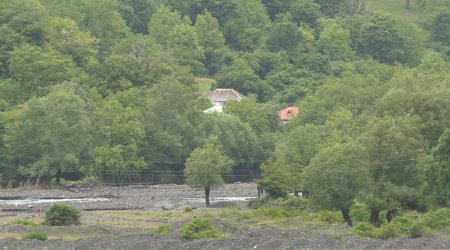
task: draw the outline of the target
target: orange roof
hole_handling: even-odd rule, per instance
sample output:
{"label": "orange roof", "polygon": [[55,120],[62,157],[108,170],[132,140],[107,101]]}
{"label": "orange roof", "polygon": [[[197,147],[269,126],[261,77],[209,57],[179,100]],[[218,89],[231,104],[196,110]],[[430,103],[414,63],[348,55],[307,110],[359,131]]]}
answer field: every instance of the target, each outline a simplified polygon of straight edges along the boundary
{"label": "orange roof", "polygon": [[291,119],[291,118],[296,116],[297,115],[299,111],[298,112],[298,107],[289,107],[285,108],[280,111],[279,112],[279,116],[282,121],[287,121]]}

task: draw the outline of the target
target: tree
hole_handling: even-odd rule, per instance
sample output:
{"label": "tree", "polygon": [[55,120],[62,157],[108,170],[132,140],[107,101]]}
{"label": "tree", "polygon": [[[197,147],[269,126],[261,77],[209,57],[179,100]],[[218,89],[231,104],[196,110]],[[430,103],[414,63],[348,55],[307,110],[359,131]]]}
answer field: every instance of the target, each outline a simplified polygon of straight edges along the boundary
{"label": "tree", "polygon": [[48,87],[64,81],[70,80],[81,73],[79,71],[70,57],[62,55],[56,51],[51,49],[45,49],[27,44],[16,48],[12,53],[9,62],[9,73],[13,79],[19,81],[22,95],[22,100],[26,100],[33,95],[43,96],[47,92]]}
{"label": "tree", "polygon": [[432,162],[426,170],[426,177],[427,183],[426,188],[426,192],[431,195],[433,199],[438,206],[450,207],[450,140],[450,129],[446,129],[442,134],[439,139],[438,144],[433,148],[432,153]]}
{"label": "tree", "polygon": [[198,36],[198,40],[200,44],[204,49],[205,55],[203,62],[206,67],[207,67],[209,75],[213,75],[220,70],[224,63],[224,59],[226,50],[224,37],[220,29],[217,19],[212,16],[210,12],[206,11],[202,15],[198,15],[196,20],[195,27]]}
{"label": "tree", "polygon": [[148,24],[157,6],[155,5],[160,1],[148,0],[121,0],[120,3],[120,12],[123,18],[126,22],[133,32],[147,34],[148,32]]}
{"label": "tree", "polygon": [[425,148],[424,140],[420,132],[420,118],[408,115],[396,119],[388,116],[382,117],[378,117],[368,121],[367,125],[358,139],[359,143],[366,148],[369,156],[368,160],[371,179],[374,185],[365,197],[366,202],[371,212],[370,222],[375,225],[379,225],[379,214],[381,210],[386,209],[391,211],[400,208],[418,209],[418,189],[421,183],[421,177],[423,173],[423,163]]}
{"label": "tree", "polygon": [[[374,13],[368,17],[358,17],[350,20],[350,31],[352,39],[352,43],[360,56],[370,56],[383,63],[387,63],[392,64],[397,62],[414,66],[420,63],[423,52],[423,47],[424,35],[418,27],[412,23],[400,20],[386,14],[378,13]],[[359,21],[363,24],[358,24]]]}
{"label": "tree", "polygon": [[75,21],[67,18],[62,18],[56,17],[51,20],[50,26],[52,27],[49,32],[50,46],[54,48],[61,53],[67,55],[71,56],[78,66],[85,66],[89,60],[94,60],[98,55],[97,46],[99,41],[89,33],[84,31],[81,31]]}
{"label": "tree", "polygon": [[82,27],[92,33],[95,37],[100,39],[100,50],[102,54],[108,52],[113,46],[116,40],[124,38],[128,36],[129,30],[125,22],[119,12],[119,1],[115,0],[112,1],[108,0],[83,0],[84,5],[83,8],[83,12],[85,16],[82,23]]}
{"label": "tree", "polygon": [[37,177],[37,183],[42,176],[51,177],[56,175],[57,182],[62,173],[73,173],[78,171],[81,164],[80,159],[81,155],[88,150],[93,143],[93,128],[92,117],[84,99],[78,95],[76,86],[72,84],[65,84],[54,87],[50,94],[44,97],[34,98],[27,102],[22,106],[10,111],[5,114],[5,120],[9,123],[5,128],[5,138],[10,151],[14,155],[12,160],[18,167],[19,172],[24,176]]}
{"label": "tree", "polygon": [[348,144],[337,144],[324,149],[315,157],[312,159],[311,164],[306,167],[303,177],[304,179],[304,189],[308,194],[313,203],[323,209],[339,209],[348,225],[352,227],[352,221],[350,217],[350,209],[353,204],[355,199],[366,187],[369,181],[368,161],[368,157],[363,147],[353,143]]}
{"label": "tree", "polygon": [[217,87],[233,88],[245,95],[252,93],[258,95],[258,100],[263,101],[269,99],[273,92],[271,86],[266,83],[259,78],[252,69],[244,60],[240,58],[235,58],[231,64],[223,67],[221,71],[217,73]]}
{"label": "tree", "polygon": [[334,60],[350,61],[353,56],[353,52],[350,46],[351,46],[350,34],[349,31],[344,29],[339,23],[332,21],[326,23],[324,28],[321,33],[316,45],[319,51],[330,57],[333,61]]}
{"label": "tree", "polygon": [[270,33],[267,39],[267,44],[269,49],[273,51],[277,51],[282,50],[292,51],[298,44],[300,42],[301,34],[296,24],[292,20],[291,14],[278,14],[276,19],[273,25]]}
{"label": "tree", "polygon": [[224,33],[227,43],[231,45],[234,48],[246,51],[252,51],[260,46],[263,42],[262,38],[264,33],[264,28],[271,23],[266,11],[260,0],[246,0],[248,1],[233,0],[234,7],[233,10],[227,18],[225,23],[223,25]]}
{"label": "tree", "polygon": [[294,21],[299,25],[304,24],[308,25],[311,27],[316,28],[318,19],[323,15],[320,11],[320,5],[316,3],[312,0],[301,0],[299,1],[295,1],[291,2],[289,9],[289,14],[290,12],[292,16]]}
{"label": "tree", "polygon": [[168,7],[162,5],[157,8],[155,13],[150,20],[148,27],[148,32],[150,37],[152,37],[165,49],[169,48],[170,36],[171,32],[175,26],[180,25],[184,22],[181,19],[181,14],[177,11],[175,11]]}
{"label": "tree", "polygon": [[206,141],[204,146],[196,149],[192,152],[187,160],[184,172],[186,180],[186,184],[195,188],[204,188],[205,192],[205,198],[206,206],[209,207],[210,203],[209,198],[211,189],[218,187],[223,186],[224,182],[222,175],[230,173],[233,162],[229,157],[224,154],[218,141],[218,138],[211,137]]}

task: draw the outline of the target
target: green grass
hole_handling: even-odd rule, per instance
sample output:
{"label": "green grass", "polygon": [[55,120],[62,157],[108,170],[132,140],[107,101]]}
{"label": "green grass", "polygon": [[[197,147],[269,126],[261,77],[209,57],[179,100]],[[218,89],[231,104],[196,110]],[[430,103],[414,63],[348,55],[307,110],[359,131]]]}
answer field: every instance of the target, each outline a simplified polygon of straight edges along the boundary
{"label": "green grass", "polygon": [[418,6],[416,5],[414,0],[410,0],[410,7],[408,10],[406,7],[406,0],[372,0],[372,1],[369,7],[369,11],[381,11],[389,13],[396,17],[404,18],[404,19],[417,21],[419,17],[420,12]]}
{"label": "green grass", "polygon": [[211,86],[216,82],[214,79],[206,78],[195,78],[195,80],[198,85],[200,91],[205,92],[206,92],[211,90]]}

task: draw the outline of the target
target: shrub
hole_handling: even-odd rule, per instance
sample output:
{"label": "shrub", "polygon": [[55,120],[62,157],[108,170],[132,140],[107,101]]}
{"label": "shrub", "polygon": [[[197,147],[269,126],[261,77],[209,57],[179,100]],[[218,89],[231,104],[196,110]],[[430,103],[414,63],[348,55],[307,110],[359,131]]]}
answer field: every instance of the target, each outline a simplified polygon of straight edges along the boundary
{"label": "shrub", "polygon": [[184,225],[181,229],[182,234],[181,238],[184,240],[189,240],[189,241],[193,240],[209,238],[219,238],[223,236],[223,234],[218,231],[214,228],[213,227],[210,220],[203,218],[198,218],[192,220]]}
{"label": "shrub", "polygon": [[388,225],[383,227],[379,230],[379,231],[376,236],[381,239],[387,239],[392,238],[400,236],[399,235],[394,229],[392,226]]}
{"label": "shrub", "polygon": [[410,229],[415,223],[418,219],[419,218],[419,214],[415,212],[410,212],[394,218],[389,225],[391,227],[398,233],[400,234],[404,234],[408,235],[410,233]]}
{"label": "shrub", "polygon": [[184,207],[184,212],[192,212],[193,210],[193,208],[191,207],[186,207],[185,209]]}
{"label": "shrub", "polygon": [[81,214],[80,210],[70,205],[60,204],[55,204],[48,210],[45,216],[45,220],[44,223],[51,226],[65,226],[73,224],[78,224],[80,223],[79,219]]}
{"label": "shrub", "polygon": [[350,211],[350,215],[352,219],[352,220],[357,221],[363,222],[365,221],[369,221],[370,215],[370,213],[366,205],[361,203],[355,203]]}
{"label": "shrub", "polygon": [[334,223],[343,223],[344,221],[342,216],[340,212],[324,211],[320,211],[319,214],[319,219],[324,222],[336,224]]}
{"label": "shrub", "polygon": [[354,227],[353,232],[357,235],[363,237],[372,237],[376,236],[374,227],[370,224],[366,222],[362,222],[360,223]]}
{"label": "shrub", "polygon": [[158,226],[158,228],[154,231],[158,234],[166,234],[170,232],[170,225],[165,224],[163,225]]}
{"label": "shrub", "polygon": [[422,225],[416,223],[410,228],[409,232],[409,236],[413,238],[417,238],[423,236],[426,230],[425,229]]}
{"label": "shrub", "polygon": [[22,236],[22,239],[35,239],[43,241],[47,240],[48,238],[47,234],[40,232],[32,232],[28,233]]}
{"label": "shrub", "polygon": [[286,207],[302,209],[308,209],[309,207],[308,199],[307,199],[303,197],[293,196],[289,196],[289,197],[282,200],[282,205]]}
{"label": "shrub", "polygon": [[243,215],[244,220],[245,219],[249,219],[257,217],[268,217],[272,219],[279,219],[295,217],[301,215],[301,211],[297,209],[286,208],[282,207],[263,207],[265,208],[260,208],[253,210],[250,212]]}
{"label": "shrub", "polygon": [[36,227],[39,225],[31,221],[26,220],[22,220],[18,219],[19,220],[14,221],[14,224],[23,225],[21,226],[30,227],[28,228],[32,227]]}
{"label": "shrub", "polygon": [[448,208],[443,208],[436,210],[425,215],[420,221],[420,225],[433,229],[441,229],[450,226],[450,209]]}

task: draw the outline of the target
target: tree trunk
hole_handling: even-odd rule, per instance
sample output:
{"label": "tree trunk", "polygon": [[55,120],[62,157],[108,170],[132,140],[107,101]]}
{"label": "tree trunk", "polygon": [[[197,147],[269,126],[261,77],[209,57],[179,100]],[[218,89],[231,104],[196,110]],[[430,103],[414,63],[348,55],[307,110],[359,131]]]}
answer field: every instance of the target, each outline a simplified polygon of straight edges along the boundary
{"label": "tree trunk", "polygon": [[206,207],[209,207],[210,205],[209,196],[210,198],[210,187],[205,187],[205,197]]}
{"label": "tree trunk", "polygon": [[398,213],[398,210],[396,209],[390,209],[392,210],[388,210],[386,215],[386,219],[389,224],[397,215]]}
{"label": "tree trunk", "polygon": [[350,219],[349,209],[343,208],[340,209],[344,219],[347,223],[347,225],[351,227],[353,226],[351,218]]}
{"label": "tree trunk", "polygon": [[56,175],[56,184],[58,184],[59,186],[61,179],[61,169],[58,169]]}
{"label": "tree trunk", "polygon": [[410,0],[406,0],[406,8],[409,9],[410,7]]}
{"label": "tree trunk", "polygon": [[377,209],[371,209],[371,213],[369,222],[374,226],[377,227],[381,226],[380,225],[379,215],[380,211]]}

